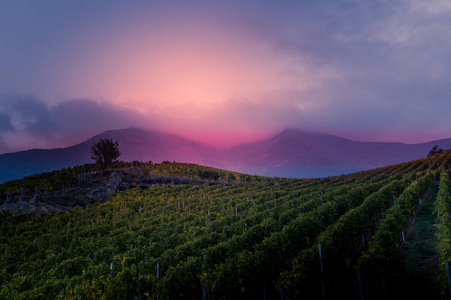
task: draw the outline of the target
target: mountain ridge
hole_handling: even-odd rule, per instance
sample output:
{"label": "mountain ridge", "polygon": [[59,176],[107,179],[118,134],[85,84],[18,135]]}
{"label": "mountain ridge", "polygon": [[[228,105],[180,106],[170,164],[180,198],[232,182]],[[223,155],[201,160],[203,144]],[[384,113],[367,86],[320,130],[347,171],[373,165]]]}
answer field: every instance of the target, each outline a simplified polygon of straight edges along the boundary
{"label": "mountain ridge", "polygon": [[426,156],[429,150],[435,145],[445,149],[451,149],[451,138],[432,141],[425,143],[408,144],[397,142],[359,142],[326,133],[310,132],[292,128],[288,128],[273,136],[259,141],[238,145],[226,150],[221,150],[209,145],[191,140],[169,133],[145,129],[133,128],[109,130],[94,136],[81,143],[64,148],[48,149],[34,149],[0,155],[0,182],[35,174],[92,162],[89,150],[92,145],[102,138],[118,140],[121,153],[120,159],[126,161],[134,160],[160,162],[164,160],[193,163],[246,173],[268,176],[308,178],[313,177],[324,177],[345,174],[413,160]]}

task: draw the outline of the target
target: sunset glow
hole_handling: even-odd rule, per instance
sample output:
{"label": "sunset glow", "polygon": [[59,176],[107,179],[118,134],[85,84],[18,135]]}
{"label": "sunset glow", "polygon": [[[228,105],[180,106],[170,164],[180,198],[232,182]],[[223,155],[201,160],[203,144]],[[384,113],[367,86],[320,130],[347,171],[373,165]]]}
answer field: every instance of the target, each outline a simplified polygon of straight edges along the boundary
{"label": "sunset glow", "polygon": [[[55,147],[71,145],[107,129],[133,126],[170,132],[220,147],[226,147],[263,138],[287,128],[326,132],[358,140],[396,141],[412,143],[447,137],[451,135],[447,112],[451,109],[449,82],[451,46],[443,42],[451,37],[445,29],[451,22],[445,15],[451,9],[440,1],[431,1],[426,5],[416,1],[379,4],[369,8],[367,4],[333,2],[321,4],[307,3],[291,4],[229,2],[225,3],[153,1],[132,5],[114,2],[79,5],[72,3],[28,3],[0,4],[0,33],[7,46],[0,46],[0,65],[5,72],[0,73],[0,152],[31,147]],[[97,115],[86,113],[84,121],[68,112],[87,104]],[[26,103],[33,103],[37,109],[26,111]],[[65,119],[75,123],[65,126]]]}
{"label": "sunset glow", "polygon": [[[243,34],[232,34],[225,25],[204,23],[200,26],[193,26],[189,23],[163,29],[159,32],[160,38],[151,35],[134,37],[124,36],[107,39],[104,45],[96,47],[109,49],[108,55],[91,59],[82,65],[73,79],[88,88],[83,90],[87,97],[98,99],[104,98],[112,100],[117,105],[137,110],[145,114],[160,115],[167,119],[169,128],[183,126],[194,127],[209,125],[218,128],[217,124],[211,124],[211,118],[220,114],[233,112],[223,110],[233,108],[233,103],[243,101],[259,101],[254,97],[287,89],[303,90],[314,83],[304,74],[303,65],[293,64],[289,57],[282,55],[276,57],[269,45],[260,45]],[[292,76],[283,75],[290,72],[296,72],[298,84],[294,84]],[[234,120],[232,115],[232,123],[227,125],[236,130],[234,122],[243,123],[238,120]],[[73,90],[73,95],[80,92]],[[227,124],[219,124],[222,128]],[[85,96],[79,93],[78,97]]]}

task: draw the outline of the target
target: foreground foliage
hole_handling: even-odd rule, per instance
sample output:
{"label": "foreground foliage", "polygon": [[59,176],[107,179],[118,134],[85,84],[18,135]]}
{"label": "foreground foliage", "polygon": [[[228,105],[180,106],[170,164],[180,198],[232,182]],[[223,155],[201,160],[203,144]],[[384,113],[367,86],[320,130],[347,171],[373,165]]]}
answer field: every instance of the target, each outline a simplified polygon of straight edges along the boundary
{"label": "foreground foliage", "polygon": [[402,241],[402,231],[422,195],[426,192],[432,182],[449,169],[451,154],[445,153],[423,159],[345,176],[320,179],[302,180],[258,177],[213,169],[186,164],[142,165],[142,168],[156,172],[162,165],[166,174],[173,172],[210,177],[215,183],[155,186],[142,190],[137,188],[115,194],[110,201],[39,217],[32,214],[12,214],[0,212],[0,263],[4,266],[0,275],[0,299],[43,299],[54,298],[77,299],[180,299],[201,299],[204,293],[214,299],[261,298],[273,299],[283,294],[285,299],[310,298],[321,298],[323,294],[359,298],[358,278],[369,279],[379,282],[390,273],[391,264]]}
{"label": "foreground foliage", "polygon": [[441,278],[443,283],[443,293],[450,294],[451,295],[447,288],[448,286],[448,280],[446,272],[446,264],[451,262],[451,200],[450,189],[449,170],[443,169],[441,173],[439,186],[439,190],[435,204],[435,208],[437,215],[439,231],[437,235],[438,239],[438,248],[440,255]]}

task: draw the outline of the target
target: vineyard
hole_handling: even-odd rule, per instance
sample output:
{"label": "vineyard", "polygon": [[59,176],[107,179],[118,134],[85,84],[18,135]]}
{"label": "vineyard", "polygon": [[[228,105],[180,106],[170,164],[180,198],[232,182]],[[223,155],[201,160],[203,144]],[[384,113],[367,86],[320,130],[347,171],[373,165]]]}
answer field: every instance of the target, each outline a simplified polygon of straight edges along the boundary
{"label": "vineyard", "polygon": [[[4,211],[0,212],[0,262],[3,266],[0,277],[0,299],[282,299],[383,299],[389,291],[391,275],[399,258],[399,251],[405,241],[407,230],[418,208],[435,183],[440,187],[434,200],[438,223],[438,251],[440,255],[440,282],[444,296],[449,295],[446,270],[451,259],[451,206],[449,173],[451,166],[451,152],[441,154],[414,161],[347,175],[318,179],[290,179],[253,176],[204,167],[200,172],[194,165],[166,163],[164,174],[190,178],[203,176],[206,181],[200,184],[179,184],[172,182],[143,188],[135,188],[113,194],[110,200],[51,214],[14,214]],[[152,172],[163,173],[154,164]],[[77,185],[77,176],[72,176],[72,183]],[[59,180],[51,188],[61,186]],[[21,182],[13,182],[14,186],[20,186]]]}

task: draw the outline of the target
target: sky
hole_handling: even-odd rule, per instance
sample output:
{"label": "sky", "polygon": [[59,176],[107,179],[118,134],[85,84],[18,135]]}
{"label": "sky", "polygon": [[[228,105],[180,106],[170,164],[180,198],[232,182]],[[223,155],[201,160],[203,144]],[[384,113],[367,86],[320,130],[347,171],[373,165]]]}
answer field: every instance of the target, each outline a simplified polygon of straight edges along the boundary
{"label": "sky", "polygon": [[69,146],[83,141],[106,130],[133,127],[164,131],[220,147],[263,139],[287,128],[330,133],[354,140],[415,143],[451,137],[450,113],[451,109],[451,2],[446,0],[352,1],[112,1],[14,1],[0,0],[0,153],[33,148],[52,148]]}

